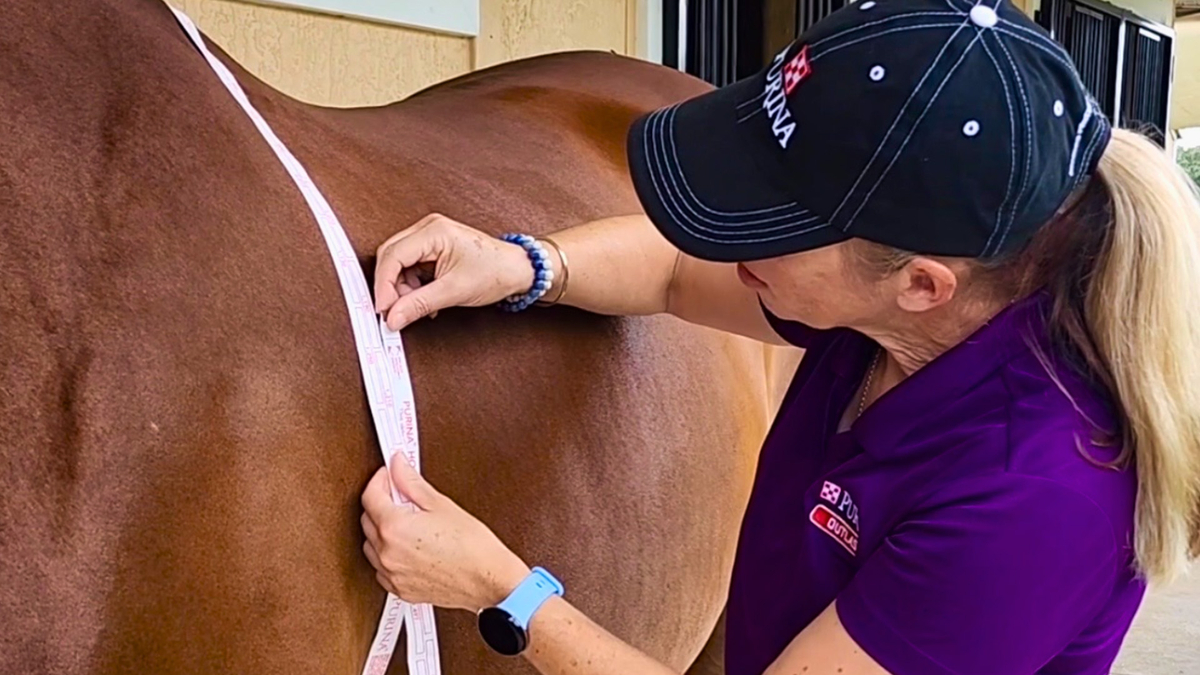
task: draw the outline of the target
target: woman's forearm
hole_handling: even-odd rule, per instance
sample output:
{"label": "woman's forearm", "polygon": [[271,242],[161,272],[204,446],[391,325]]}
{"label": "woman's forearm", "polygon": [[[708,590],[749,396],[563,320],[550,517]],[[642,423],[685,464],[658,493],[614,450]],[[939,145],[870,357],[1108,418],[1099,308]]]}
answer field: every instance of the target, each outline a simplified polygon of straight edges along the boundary
{"label": "woman's forearm", "polygon": [[557,299],[565,281],[566,287],[561,303],[597,313],[613,315],[648,315],[666,312],[689,322],[775,344],[785,344],[769,325],[761,312],[756,293],[740,282],[734,265],[701,260],[682,254],[662,236],[644,214],[604,219],[560,231],[549,236],[566,254],[570,273],[564,275],[556,255],[548,250],[556,275],[546,299]]}
{"label": "woman's forearm", "polygon": [[546,602],[534,616],[530,626],[530,644],[525,656],[543,675],[628,675],[632,673],[639,675],[680,675],[674,671],[613,636],[563,599],[556,596]]}
{"label": "woman's forearm", "polygon": [[661,236],[644,215],[602,219],[562,230],[548,236],[567,254],[570,275],[563,275],[558,258],[550,246],[548,252],[556,273],[555,280],[546,295],[548,299],[557,298],[565,280],[566,287],[561,303],[596,313],[612,315],[648,315],[668,311],[668,298],[678,251]]}

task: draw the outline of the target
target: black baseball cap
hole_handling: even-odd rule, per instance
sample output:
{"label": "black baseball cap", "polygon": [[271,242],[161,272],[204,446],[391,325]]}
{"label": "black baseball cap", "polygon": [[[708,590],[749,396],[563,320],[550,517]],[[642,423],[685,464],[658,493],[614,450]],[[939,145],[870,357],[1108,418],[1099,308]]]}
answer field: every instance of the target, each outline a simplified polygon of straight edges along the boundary
{"label": "black baseball cap", "polygon": [[782,51],[758,74],[638,118],[630,129],[627,143],[634,186],[649,217],[671,242],[690,255],[717,261],[746,261],[808,250],[856,237],[924,254],[988,258],[1022,247],[1094,170],[1111,136],[1111,125],[1082,82],[1067,52],[1019,8],[1004,0],[860,0],[830,14]]}

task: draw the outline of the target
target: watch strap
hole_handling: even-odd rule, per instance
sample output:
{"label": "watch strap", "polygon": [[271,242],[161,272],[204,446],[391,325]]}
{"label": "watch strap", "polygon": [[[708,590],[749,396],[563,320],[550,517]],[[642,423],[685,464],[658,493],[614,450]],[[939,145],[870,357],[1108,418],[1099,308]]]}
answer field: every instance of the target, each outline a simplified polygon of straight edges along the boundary
{"label": "watch strap", "polygon": [[523,629],[527,629],[534,614],[544,602],[554,595],[562,596],[564,592],[564,587],[554,576],[541,567],[534,567],[531,572],[498,607],[508,613],[512,618],[513,623]]}

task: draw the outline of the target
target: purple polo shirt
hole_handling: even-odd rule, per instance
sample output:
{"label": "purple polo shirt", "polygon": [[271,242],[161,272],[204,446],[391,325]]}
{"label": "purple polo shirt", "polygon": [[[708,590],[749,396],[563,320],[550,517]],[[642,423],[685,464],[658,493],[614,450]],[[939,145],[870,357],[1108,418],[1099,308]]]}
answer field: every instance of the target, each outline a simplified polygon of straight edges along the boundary
{"label": "purple polo shirt", "polygon": [[1097,467],[1080,450],[1103,462],[1115,457],[1118,447],[1095,445],[1087,419],[1111,430],[1114,418],[1109,397],[1056,360],[1055,371],[1074,404],[1048,376],[1029,342],[1052,354],[1045,328],[1046,295],[1038,294],[1007,308],[988,324],[883,395],[843,434],[837,423],[858,389],[877,345],[867,337],[847,329],[819,331],[766,314],[780,335],[807,351],[763,449],[741,533],[727,611],[726,664],[728,675],[760,675],[798,634],[836,599],[839,616],[850,636],[892,675],[1020,675],[1032,673],[1107,674],[1144,594],[1144,583],[1132,573],[1135,472]]}

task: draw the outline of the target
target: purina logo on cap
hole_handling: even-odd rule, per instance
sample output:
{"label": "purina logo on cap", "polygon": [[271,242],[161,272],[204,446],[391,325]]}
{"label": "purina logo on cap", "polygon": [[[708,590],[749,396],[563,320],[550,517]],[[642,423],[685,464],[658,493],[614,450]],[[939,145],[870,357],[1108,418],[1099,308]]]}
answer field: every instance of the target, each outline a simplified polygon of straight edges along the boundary
{"label": "purina logo on cap", "polygon": [[811,66],[808,57],[807,46],[798,52],[794,58],[785,65],[785,60],[788,49],[784,49],[775,56],[772,64],[766,74],[764,89],[761,98],[761,107],[771,119],[771,130],[781,148],[787,149],[791,138],[797,126],[787,105],[787,98],[801,81],[811,73]]}
{"label": "purina logo on cap", "polygon": [[786,96],[791,96],[798,84],[811,73],[811,66],[808,57],[808,47],[806,44],[791,60],[784,68],[783,73],[784,91]]}

